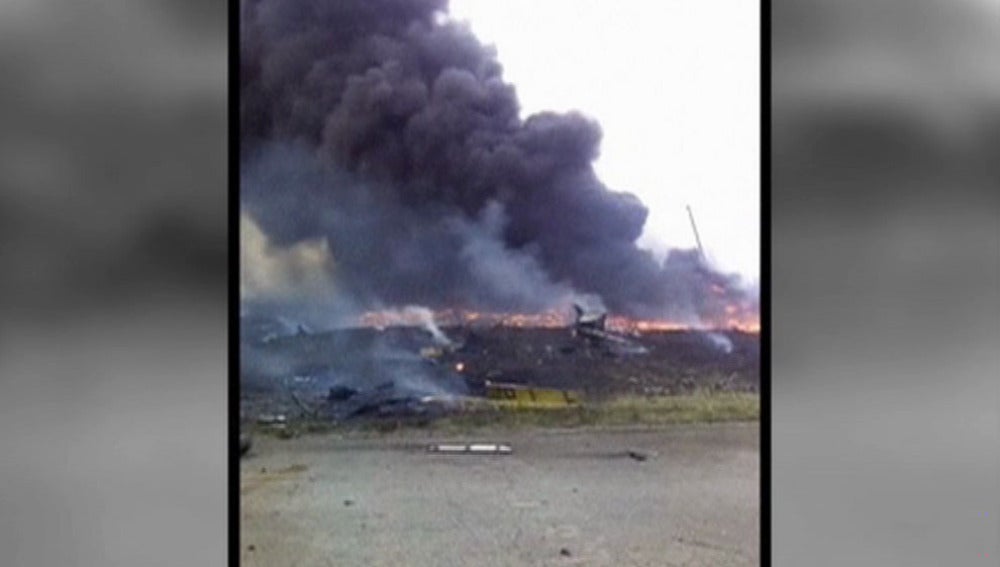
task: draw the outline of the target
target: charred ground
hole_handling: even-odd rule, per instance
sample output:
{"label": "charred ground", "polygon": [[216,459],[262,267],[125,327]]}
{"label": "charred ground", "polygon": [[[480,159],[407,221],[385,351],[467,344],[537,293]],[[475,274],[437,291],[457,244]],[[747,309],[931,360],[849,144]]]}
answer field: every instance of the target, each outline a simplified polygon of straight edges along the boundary
{"label": "charred ground", "polygon": [[641,354],[624,354],[579,336],[566,328],[523,328],[498,325],[487,327],[452,327],[443,329],[452,342],[443,346],[420,327],[358,328],[311,333],[303,328],[286,335],[245,332],[242,338],[241,403],[244,420],[253,420],[264,414],[282,414],[294,417],[310,412],[338,422],[365,412],[384,417],[424,411],[419,400],[427,396],[482,396],[488,381],[580,391],[586,401],[606,401],[620,397],[681,395],[704,391],[756,393],[759,388],[759,334],[740,332],[662,331],[630,336],[628,340],[646,350]]}

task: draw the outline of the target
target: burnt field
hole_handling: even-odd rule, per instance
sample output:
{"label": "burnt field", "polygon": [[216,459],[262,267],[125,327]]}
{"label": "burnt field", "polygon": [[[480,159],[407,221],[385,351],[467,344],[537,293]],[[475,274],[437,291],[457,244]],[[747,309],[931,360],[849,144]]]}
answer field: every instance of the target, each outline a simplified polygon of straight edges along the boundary
{"label": "burnt field", "polygon": [[759,334],[739,332],[660,331],[627,336],[628,348],[623,349],[575,335],[569,328],[443,327],[443,338],[420,327],[358,328],[313,333],[303,330],[281,336],[244,334],[241,343],[241,417],[254,420],[263,414],[282,414],[291,418],[307,414],[336,421],[363,416],[392,416],[447,411],[449,399],[485,395],[485,385],[490,382],[572,390],[581,393],[585,402],[607,400],[622,396],[656,396],[688,394],[701,391],[758,392],[759,382]]}
{"label": "burnt field", "polygon": [[635,394],[673,394],[686,393],[698,388],[746,391],[755,391],[759,382],[759,342],[756,335],[733,333],[709,337],[703,333],[680,331],[649,333],[633,340],[647,352],[620,354],[574,337],[565,329],[508,328],[469,334],[464,347],[444,358],[453,365],[462,364],[464,374],[473,388],[487,380],[582,391],[586,398],[605,398],[616,395]]}

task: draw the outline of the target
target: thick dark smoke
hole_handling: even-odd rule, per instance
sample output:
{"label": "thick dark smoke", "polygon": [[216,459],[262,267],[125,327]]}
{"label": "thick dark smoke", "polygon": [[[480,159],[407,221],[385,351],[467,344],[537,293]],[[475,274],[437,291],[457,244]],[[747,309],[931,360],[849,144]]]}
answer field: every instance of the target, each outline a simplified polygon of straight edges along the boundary
{"label": "thick dark smoke", "polygon": [[[243,209],[278,247],[320,237],[328,240],[336,283],[361,303],[456,305],[510,309],[538,309],[572,293],[597,294],[611,310],[639,316],[682,315],[697,319],[715,310],[703,275],[712,271],[698,261],[661,265],[651,253],[636,246],[649,211],[634,195],[609,190],[596,176],[591,163],[598,156],[601,131],[596,122],[578,113],[539,113],[521,120],[514,86],[504,82],[494,49],[481,44],[465,25],[447,20],[445,0],[263,1],[246,1],[241,7],[241,149]],[[733,296],[736,279],[715,275],[707,278],[725,285]],[[677,273],[680,266],[691,267],[692,274]]]}

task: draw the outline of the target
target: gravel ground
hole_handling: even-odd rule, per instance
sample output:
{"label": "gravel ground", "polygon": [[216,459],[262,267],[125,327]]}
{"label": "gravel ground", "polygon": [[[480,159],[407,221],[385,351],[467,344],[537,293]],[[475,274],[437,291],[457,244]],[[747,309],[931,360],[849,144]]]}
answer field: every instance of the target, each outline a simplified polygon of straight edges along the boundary
{"label": "gravel ground", "polygon": [[[642,430],[521,431],[498,434],[478,433],[463,439],[429,438],[425,432],[411,432],[380,438],[347,438],[335,435],[308,436],[290,440],[256,438],[252,452],[241,462],[241,564],[249,566],[314,566],[373,565],[446,566],[567,565],[730,566],[759,564],[759,426],[755,424],[713,424]],[[513,455],[447,455],[427,453],[429,442],[456,441],[510,442]],[[627,455],[631,449],[649,457],[642,462]]]}

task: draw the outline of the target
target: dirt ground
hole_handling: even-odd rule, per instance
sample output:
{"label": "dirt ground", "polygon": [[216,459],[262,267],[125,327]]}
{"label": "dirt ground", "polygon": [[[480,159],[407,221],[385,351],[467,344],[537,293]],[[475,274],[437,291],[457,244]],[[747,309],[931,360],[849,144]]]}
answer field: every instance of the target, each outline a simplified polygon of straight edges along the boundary
{"label": "dirt ground", "polygon": [[[258,437],[249,455],[241,461],[241,564],[248,566],[488,566],[529,565],[743,566],[759,564],[759,427],[755,422],[664,427],[652,430],[534,430],[447,439],[415,431],[379,438],[362,438],[325,434],[286,440]],[[427,453],[427,444],[442,441],[510,442],[513,455],[448,455]],[[643,462],[627,456],[630,449],[643,451],[650,457]]]}

